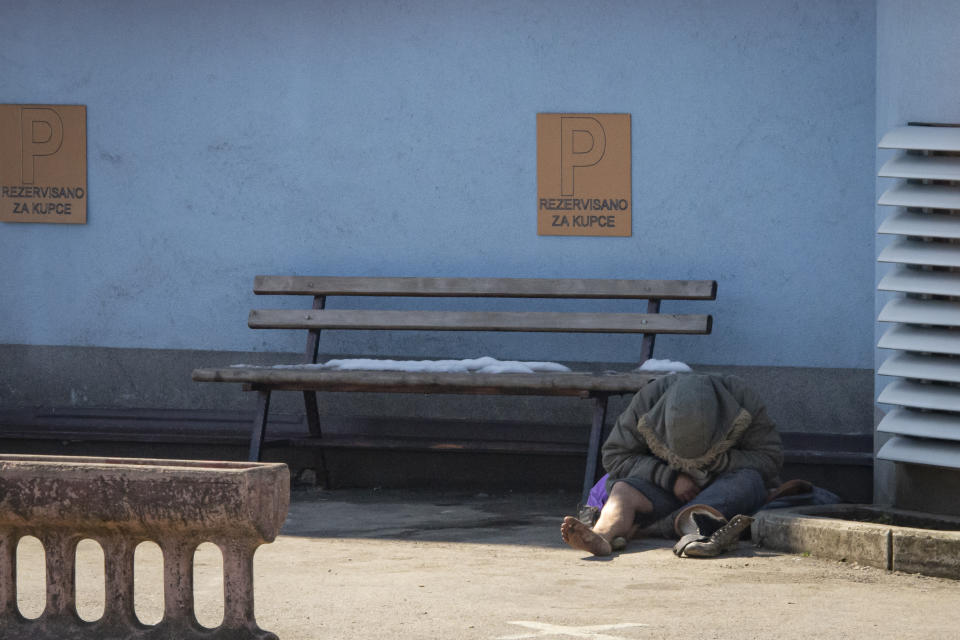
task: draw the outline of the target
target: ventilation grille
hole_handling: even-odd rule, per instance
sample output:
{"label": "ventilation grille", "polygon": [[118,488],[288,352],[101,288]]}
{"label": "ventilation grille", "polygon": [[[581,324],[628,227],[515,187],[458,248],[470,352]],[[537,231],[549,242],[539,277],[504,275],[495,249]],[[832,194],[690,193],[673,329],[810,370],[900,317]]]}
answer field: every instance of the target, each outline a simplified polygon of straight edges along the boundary
{"label": "ventilation grille", "polygon": [[880,149],[899,149],[897,155],[884,164],[878,176],[897,180],[881,197],[878,204],[894,208],[878,229],[878,233],[896,236],[881,253],[878,261],[894,265],[878,286],[878,290],[897,293],[883,308],[877,320],[889,325],[877,345],[884,350],[892,350],[878,370],[879,375],[896,377],[882,391],[877,402],[896,406],[882,421],[877,430],[893,435],[878,452],[877,458],[899,462],[960,469],[960,126],[914,125],[894,129],[880,140]]}

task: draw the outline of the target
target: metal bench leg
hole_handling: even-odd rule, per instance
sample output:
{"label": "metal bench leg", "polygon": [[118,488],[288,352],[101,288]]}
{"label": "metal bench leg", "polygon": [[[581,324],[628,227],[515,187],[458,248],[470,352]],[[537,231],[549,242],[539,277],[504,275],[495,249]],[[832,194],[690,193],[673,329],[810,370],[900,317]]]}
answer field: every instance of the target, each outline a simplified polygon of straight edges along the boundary
{"label": "metal bench leg", "polygon": [[312,437],[321,437],[321,433],[316,392],[312,391],[304,391],[303,395],[305,406],[305,414],[309,435]]}
{"label": "metal bench leg", "polygon": [[[304,391],[303,394],[305,406],[305,412],[307,425],[310,437],[322,438],[317,401],[317,395],[315,391]],[[324,487],[330,489],[330,476],[324,450],[321,446],[319,450],[319,458],[323,468]]]}
{"label": "metal bench leg", "polygon": [[248,459],[251,461],[256,462],[260,460],[261,445],[264,439],[268,418],[271,392],[269,389],[265,390],[261,389],[257,391],[258,395],[258,402],[257,411],[251,435],[250,447]]}
{"label": "metal bench leg", "polygon": [[581,505],[586,505],[590,490],[595,483],[599,456],[601,435],[605,421],[608,401],[608,395],[595,395],[594,400],[593,420],[590,435],[581,501]]}
{"label": "metal bench leg", "polygon": [[[652,358],[656,336],[654,333],[643,334],[643,338],[641,348],[640,365]],[[656,299],[652,299],[648,301],[646,314],[655,314],[659,313],[661,300]]]}

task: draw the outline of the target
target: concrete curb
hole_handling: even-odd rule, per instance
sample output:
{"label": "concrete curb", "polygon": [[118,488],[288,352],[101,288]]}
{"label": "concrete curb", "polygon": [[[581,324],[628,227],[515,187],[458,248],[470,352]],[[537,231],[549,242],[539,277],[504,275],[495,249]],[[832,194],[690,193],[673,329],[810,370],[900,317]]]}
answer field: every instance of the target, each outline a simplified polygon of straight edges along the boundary
{"label": "concrete curb", "polygon": [[[793,553],[807,553],[819,557],[871,566],[884,569],[960,580],[960,518],[866,505],[821,505],[767,510],[758,513],[751,529],[753,542],[766,548]],[[883,521],[916,523],[920,526],[897,526]],[[880,522],[856,521],[853,517],[874,519]]]}

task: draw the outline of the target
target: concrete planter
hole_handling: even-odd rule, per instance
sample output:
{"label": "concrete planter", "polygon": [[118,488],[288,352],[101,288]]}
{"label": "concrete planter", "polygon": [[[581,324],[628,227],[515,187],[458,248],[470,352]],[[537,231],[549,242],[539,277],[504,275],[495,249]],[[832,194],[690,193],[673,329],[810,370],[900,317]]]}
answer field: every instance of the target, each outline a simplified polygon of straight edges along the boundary
{"label": "concrete planter", "polygon": [[[124,638],[176,639],[205,638],[276,638],[255,625],[253,601],[253,555],[257,547],[277,537],[289,505],[289,476],[285,465],[238,462],[206,462],[138,459],[0,455],[0,636],[7,639]],[[216,543],[223,555],[224,581],[224,621],[218,628],[206,629],[197,622],[193,606],[193,554],[202,542]],[[134,552],[137,544],[148,540],[158,543],[164,555],[164,618],[156,625],[143,625],[135,615],[133,597]],[[103,616],[95,622],[85,622],[77,615],[74,579],[76,547],[82,539],[96,540],[104,551],[106,606]],[[18,541],[27,534],[39,538],[45,549],[47,578],[45,611],[35,620],[24,619],[17,608],[16,551]]]}

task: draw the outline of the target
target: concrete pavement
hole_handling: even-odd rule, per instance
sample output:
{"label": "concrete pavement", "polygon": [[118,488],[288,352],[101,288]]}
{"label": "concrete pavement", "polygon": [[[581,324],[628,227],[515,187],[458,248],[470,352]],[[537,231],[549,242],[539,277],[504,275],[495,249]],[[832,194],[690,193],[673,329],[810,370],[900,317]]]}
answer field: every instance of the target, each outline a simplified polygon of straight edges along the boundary
{"label": "concrete pavement", "polygon": [[576,501],[575,495],[501,495],[357,491],[353,492],[296,491],[282,538],[257,554],[259,624],[286,639],[419,638],[427,639],[614,638],[955,638],[960,628],[960,583],[756,549],[744,541],[736,554],[710,560],[680,560],[672,555],[668,541],[643,541],[608,559],[593,559],[566,547],[559,538],[560,519]]}
{"label": "concrete pavement", "polygon": [[[282,535],[273,543],[256,553],[256,608],[259,625],[286,640],[422,639],[519,640],[524,638],[618,640],[649,638],[956,638],[960,629],[960,582],[898,573],[868,567],[766,551],[743,541],[736,553],[709,560],[675,559],[666,540],[634,542],[625,552],[599,560],[566,547],[559,538],[560,520],[578,500],[573,494],[520,494],[498,495],[402,491],[344,491],[296,490]],[[198,557],[197,598],[200,619],[214,625],[222,611],[221,584],[216,576],[216,551]],[[148,584],[159,576],[156,555],[144,554],[136,570],[146,577],[137,584],[138,611],[146,620],[162,609],[157,588]],[[89,584],[98,560],[94,556],[80,558],[78,582]],[[90,590],[79,599],[88,616],[95,616],[97,594]],[[24,552],[22,568],[36,559]],[[24,610],[41,605],[21,600]]]}

